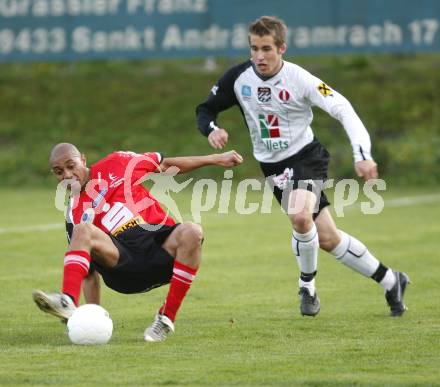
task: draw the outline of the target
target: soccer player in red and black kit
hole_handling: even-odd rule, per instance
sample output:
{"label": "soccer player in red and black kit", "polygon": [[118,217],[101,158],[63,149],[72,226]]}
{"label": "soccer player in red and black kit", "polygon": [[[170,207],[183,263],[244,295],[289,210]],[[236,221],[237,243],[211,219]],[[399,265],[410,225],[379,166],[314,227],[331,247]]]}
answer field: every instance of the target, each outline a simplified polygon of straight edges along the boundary
{"label": "soccer player in red and black kit", "polygon": [[64,257],[62,293],[46,293],[37,289],[33,294],[34,301],[44,311],[67,321],[78,305],[82,286],[86,302],[100,304],[100,275],[107,286],[118,292],[127,294],[145,292],[170,282],[168,294],[152,325],[145,330],[144,339],[151,342],[162,341],[173,331],[176,314],[197,272],[201,261],[202,229],[199,225],[189,222],[178,224],[164,212],[155,198],[139,182],[146,174],[166,170],[171,167],[177,167],[183,173],[208,165],[232,167],[242,163],[242,157],[234,151],[204,156],[164,158],[158,153],[114,152],[88,168],[85,157],[73,144],[61,143],[53,148],[50,155],[51,168],[58,180],[67,184],[72,194],[66,218],[69,247]]}

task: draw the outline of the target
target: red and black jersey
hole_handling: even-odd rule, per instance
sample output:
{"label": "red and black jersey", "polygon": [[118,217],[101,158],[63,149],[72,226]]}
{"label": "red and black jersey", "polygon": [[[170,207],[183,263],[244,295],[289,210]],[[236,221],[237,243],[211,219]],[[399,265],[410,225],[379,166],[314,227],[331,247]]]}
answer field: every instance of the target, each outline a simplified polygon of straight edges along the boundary
{"label": "red and black jersey", "polygon": [[132,152],[119,151],[110,154],[90,167],[90,178],[84,190],[78,195],[71,197],[66,221],[74,226],[82,221],[90,221],[107,234],[117,235],[126,229],[138,224],[163,225],[174,225],[175,221],[163,211],[159,203],[139,181],[147,174],[156,172],[162,160],[160,153],[147,153],[139,154]]}

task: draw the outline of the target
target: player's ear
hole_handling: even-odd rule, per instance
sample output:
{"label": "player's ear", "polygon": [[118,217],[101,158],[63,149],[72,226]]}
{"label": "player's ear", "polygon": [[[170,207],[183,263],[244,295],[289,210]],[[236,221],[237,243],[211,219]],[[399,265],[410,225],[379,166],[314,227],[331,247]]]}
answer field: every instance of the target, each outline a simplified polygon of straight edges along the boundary
{"label": "player's ear", "polygon": [[83,154],[81,154],[81,160],[85,167],[87,164],[86,156]]}
{"label": "player's ear", "polygon": [[283,55],[286,52],[287,48],[287,44],[285,43],[283,43],[279,48],[279,53]]}

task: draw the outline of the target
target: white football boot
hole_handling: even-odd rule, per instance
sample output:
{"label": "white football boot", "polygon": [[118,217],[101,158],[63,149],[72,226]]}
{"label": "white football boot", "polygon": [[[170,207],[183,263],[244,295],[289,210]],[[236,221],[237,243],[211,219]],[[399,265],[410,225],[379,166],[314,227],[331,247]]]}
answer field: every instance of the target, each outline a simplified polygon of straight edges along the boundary
{"label": "white football boot", "polygon": [[172,321],[166,316],[158,313],[156,316],[154,321],[151,326],[146,329],[144,333],[144,340],[150,342],[157,342],[164,341],[167,337],[170,332],[174,332],[174,325]]}
{"label": "white football boot", "polygon": [[53,315],[60,318],[63,322],[67,322],[75,310],[76,306],[70,297],[65,294],[61,293],[46,293],[40,290],[35,290],[32,294],[34,300],[37,305],[41,310],[45,312]]}

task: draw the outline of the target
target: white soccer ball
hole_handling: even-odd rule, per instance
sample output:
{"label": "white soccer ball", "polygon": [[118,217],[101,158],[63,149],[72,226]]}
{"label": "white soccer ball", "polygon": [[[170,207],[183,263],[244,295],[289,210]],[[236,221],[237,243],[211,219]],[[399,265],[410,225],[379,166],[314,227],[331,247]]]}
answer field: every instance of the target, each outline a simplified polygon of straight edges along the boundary
{"label": "white soccer ball", "polygon": [[68,320],[67,324],[68,334],[69,338],[73,344],[85,345],[106,344],[111,338],[113,327],[113,323],[107,311],[99,305],[93,304],[86,304],[77,308]]}

